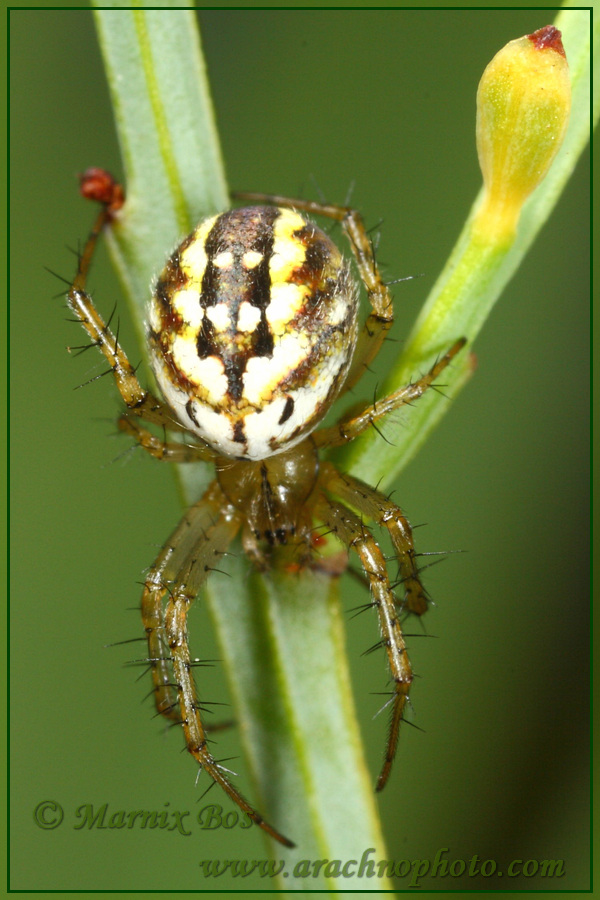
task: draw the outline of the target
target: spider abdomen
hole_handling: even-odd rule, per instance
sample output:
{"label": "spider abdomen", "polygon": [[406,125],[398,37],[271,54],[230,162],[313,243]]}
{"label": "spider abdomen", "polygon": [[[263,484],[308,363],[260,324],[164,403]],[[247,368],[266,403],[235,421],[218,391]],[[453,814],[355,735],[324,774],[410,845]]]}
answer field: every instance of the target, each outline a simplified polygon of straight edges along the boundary
{"label": "spider abdomen", "polygon": [[157,280],[151,304],[149,338],[154,371],[163,394],[186,429],[195,432],[219,454],[242,459],[262,459],[292,447],[315,428],[339,392],[345,378],[355,348],[358,291],[346,261],[326,234],[294,210],[263,206],[236,209],[204,221],[177,247]]}

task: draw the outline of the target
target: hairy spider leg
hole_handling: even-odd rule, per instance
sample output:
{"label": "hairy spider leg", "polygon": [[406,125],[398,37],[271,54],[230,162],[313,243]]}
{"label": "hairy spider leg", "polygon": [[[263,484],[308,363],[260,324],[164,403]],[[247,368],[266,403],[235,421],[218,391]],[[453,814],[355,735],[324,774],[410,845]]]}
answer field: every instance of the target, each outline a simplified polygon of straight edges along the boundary
{"label": "hairy spider leg", "polygon": [[427,389],[434,385],[435,380],[466,344],[466,338],[461,338],[455,342],[445,354],[437,360],[428,373],[415,382],[401,388],[365,407],[362,412],[345,416],[332,426],[319,429],[311,435],[317,447],[322,448],[342,445],[352,440],[364,431],[375,422],[391,412],[420,398]]}
{"label": "hairy spider leg", "polygon": [[[89,335],[94,345],[98,347],[108,361],[121,397],[131,413],[153,423],[178,431],[187,430],[178,423],[166,404],[141,387],[134,370],[118,341],[97,310],[90,295],[86,291],[87,278],[99,236],[106,225],[112,221],[112,215],[108,206],[104,204],[87,239],[79,258],[77,271],[72,285],[67,295],[68,304]],[[214,459],[214,454],[207,449],[203,459]],[[199,455],[202,449],[198,447]]]}
{"label": "hairy spider leg", "polygon": [[[117,423],[120,430],[131,437],[147,452],[156,459],[180,464],[190,462],[205,461],[215,456],[209,448],[201,444],[193,444],[167,441],[159,438],[150,431],[142,426],[129,411],[120,416]],[[201,441],[195,435],[194,441]]]}
{"label": "hairy spider leg", "polygon": [[317,505],[317,513],[321,519],[344,544],[357,553],[369,582],[373,605],[377,609],[382,637],[394,686],[390,700],[393,704],[383,767],[377,782],[376,791],[382,790],[389,776],[398,745],[399,731],[413,678],[413,674],[396,608],[395,598],[388,576],[386,563],[382,552],[370,531],[359,517],[340,502],[322,495]]}
{"label": "hairy spider leg", "polygon": [[404,590],[403,608],[412,613],[422,616],[427,610],[428,598],[419,577],[411,526],[399,507],[380,492],[358,479],[345,473],[341,473],[333,464],[326,462],[322,464],[322,475],[327,491],[332,493],[389,532],[395,550],[399,568],[398,578]]}
{"label": "hairy spider leg", "polygon": [[151,669],[157,711],[168,718],[180,721],[177,696],[171,670],[172,659],[166,638],[163,610],[163,600],[180,573],[194,556],[198,544],[218,517],[219,511],[217,504],[220,494],[218,487],[213,483],[201,499],[187,511],[164,545],[149,571],[145,581],[141,602],[141,614],[148,645],[148,661]]}
{"label": "hairy spider leg", "polygon": [[[142,599],[142,614],[147,635],[157,709],[161,714],[182,724],[187,749],[197,762],[250,819],[274,839],[287,846],[295,846],[263,818],[233,785],[227,776],[227,770],[208,750],[207,733],[201,718],[202,704],[198,696],[193,674],[195,661],[190,658],[187,618],[189,609],[215,565],[216,560],[224,554],[241,526],[241,515],[226,500],[217,484],[213,483],[198,503],[184,516],[159,555],[147,578]],[[162,605],[166,597],[164,616]]]}
{"label": "hairy spider leg", "polygon": [[[427,597],[419,578],[410,525],[399,508],[376,490],[349,475],[342,474],[330,463],[325,462],[322,466],[320,481],[324,489],[331,492],[388,530],[398,559],[400,579],[405,587],[405,609],[420,615],[427,610]],[[366,551],[356,548],[371,586],[371,591],[380,614],[381,627],[395,686],[390,726],[384,761],[376,786],[378,792],[383,789],[389,777],[397,748],[400,726],[412,678],[412,674],[405,648],[400,624],[394,609],[393,618],[386,617],[385,611],[394,605],[394,598],[381,552],[369,532],[364,532],[369,534],[370,541],[360,547],[375,545],[381,561],[373,575],[364,561]],[[421,397],[467,342],[461,338],[439,359],[424,377],[367,407],[360,413],[343,417],[336,425],[315,431],[312,437],[318,447],[338,446],[352,440],[373,423],[390,412]],[[349,529],[337,524],[334,528],[342,540],[350,534]],[[364,530],[361,520],[356,519],[360,526]],[[337,507],[349,513],[345,507]]]}
{"label": "hairy spider leg", "polygon": [[321,203],[314,201],[292,199],[276,195],[241,192],[233,194],[236,198],[278,206],[288,207],[301,211],[334,219],[340,223],[349,241],[361,279],[366,289],[371,311],[364,324],[341,394],[355,386],[378,353],[388,332],[392,325],[394,316],[392,296],[378,269],[372,244],[359,212],[349,207]]}
{"label": "hairy spider leg", "polygon": [[[404,590],[404,597],[401,608],[420,615],[427,611],[427,596],[419,577],[410,524],[400,509],[385,496],[356,478],[340,472],[330,463],[323,463],[322,476],[326,490],[388,530],[395,550],[399,568],[399,578]],[[381,792],[388,780],[397,748],[399,728],[408,694],[403,682],[398,681],[391,660],[390,663],[395,684],[391,721],[384,759],[375,789]],[[403,663],[410,670],[409,660],[403,659]],[[386,647],[386,632],[382,624]],[[398,621],[397,628],[401,628]]]}

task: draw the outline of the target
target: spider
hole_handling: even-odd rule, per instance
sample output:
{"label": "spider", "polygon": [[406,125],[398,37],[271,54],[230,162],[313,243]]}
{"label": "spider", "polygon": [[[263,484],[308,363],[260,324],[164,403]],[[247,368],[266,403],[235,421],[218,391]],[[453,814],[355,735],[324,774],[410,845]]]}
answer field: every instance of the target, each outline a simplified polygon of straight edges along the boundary
{"label": "spider", "polygon": [[[95,168],[82,175],[81,194],[101,203],[101,211],[79,257],[76,274],[67,296],[70,308],[107,360],[126,408],[118,421],[119,428],[155,458],[179,463],[210,459],[217,476],[169,537],[145,578],[141,606],[157,712],[183,727],[187,749],[201,767],[259,827],[285,846],[295,846],[257,812],[232,783],[227,771],[210,752],[193,675],[186,622],[189,609],[214,563],[239,533],[247,556],[262,569],[282,560],[301,567],[311,565],[316,543],[316,523],[326,527],[360,559],[378,618],[393,685],[389,734],[377,790],[387,783],[398,742],[399,730],[413,678],[398,613],[424,614],[428,599],[420,581],[410,525],[400,508],[383,494],[320,457],[320,451],[348,443],[393,410],[420,398],[466,343],[458,339],[425,376],[327,427],[317,427],[335,399],[354,387],[379,350],[393,320],[392,297],[378,270],[373,249],[359,213],[351,208],[260,194],[237,195],[250,204],[202,221],[175,249],[154,284],[147,331],[152,367],[164,401],[143,388],[119,341],[97,310],[85,286],[97,240],[123,203],[123,191],[107,172]],[[314,213],[339,222],[347,237],[371,308],[362,330],[358,326],[359,287],[349,265],[331,239],[306,216]],[[399,567],[400,599],[396,598],[383,553],[364,520],[369,518],[389,532]],[[167,430],[185,437],[185,443],[166,439]],[[164,436],[159,438],[142,423],[162,427]]]}

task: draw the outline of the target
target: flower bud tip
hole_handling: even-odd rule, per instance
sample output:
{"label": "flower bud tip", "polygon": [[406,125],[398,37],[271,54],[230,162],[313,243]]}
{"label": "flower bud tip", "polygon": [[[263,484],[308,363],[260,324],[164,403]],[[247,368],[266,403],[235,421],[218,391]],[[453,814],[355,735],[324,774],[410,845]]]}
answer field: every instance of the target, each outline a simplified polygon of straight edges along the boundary
{"label": "flower bud tip", "polygon": [[557,52],[566,59],[566,55],[564,49],[561,38],[561,32],[555,26],[549,25],[538,30],[527,36],[528,40],[533,44],[536,49],[541,50],[551,49]]}
{"label": "flower bud tip", "polygon": [[477,148],[484,181],[484,200],[474,222],[474,235],[487,242],[506,245],[512,243],[523,203],[545,176],[562,142],[569,117],[571,98],[570,78],[560,31],[553,26],[546,26],[529,35],[510,42],[497,53],[484,71],[477,94]]}

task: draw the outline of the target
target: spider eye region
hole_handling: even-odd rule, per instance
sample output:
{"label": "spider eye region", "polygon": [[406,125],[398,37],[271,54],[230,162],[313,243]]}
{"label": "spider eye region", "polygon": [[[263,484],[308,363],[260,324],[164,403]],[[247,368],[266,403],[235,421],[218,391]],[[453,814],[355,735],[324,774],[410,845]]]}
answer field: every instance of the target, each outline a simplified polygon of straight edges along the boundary
{"label": "spider eye region", "polygon": [[262,459],[294,446],[318,425],[343,385],[356,345],[358,286],[338,248],[322,230],[295,210],[268,206],[253,206],[230,211],[201,222],[171,255],[157,280],[150,306],[148,336],[153,367],[161,391],[183,425],[198,435],[219,454],[236,458]]}

